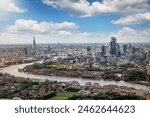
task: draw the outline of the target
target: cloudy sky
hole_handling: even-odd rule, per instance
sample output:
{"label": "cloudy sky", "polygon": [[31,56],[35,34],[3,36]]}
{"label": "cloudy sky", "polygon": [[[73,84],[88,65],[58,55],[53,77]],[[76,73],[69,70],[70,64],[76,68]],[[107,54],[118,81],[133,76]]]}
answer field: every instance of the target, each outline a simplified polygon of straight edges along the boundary
{"label": "cloudy sky", "polygon": [[35,35],[37,43],[58,43],[56,42],[65,43],[83,43],[108,42],[111,36],[116,36],[119,42],[150,42],[150,0],[0,0],[0,44],[5,44],[10,43],[8,44],[23,43],[32,43],[33,37]]}

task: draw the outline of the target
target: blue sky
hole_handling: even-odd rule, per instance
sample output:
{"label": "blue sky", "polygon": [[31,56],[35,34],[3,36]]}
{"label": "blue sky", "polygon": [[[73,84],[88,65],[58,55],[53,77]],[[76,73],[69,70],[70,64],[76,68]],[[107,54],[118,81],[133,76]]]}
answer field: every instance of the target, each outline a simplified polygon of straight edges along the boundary
{"label": "blue sky", "polygon": [[119,42],[149,42],[150,34],[150,7],[149,0],[133,0],[131,1],[127,0],[121,1],[123,0],[9,0],[6,2],[1,2],[0,9],[0,43],[31,43],[34,35],[38,43],[55,43],[59,42],[70,43],[80,43],[86,42],[84,43],[99,42],[108,42],[111,36],[116,36]]}

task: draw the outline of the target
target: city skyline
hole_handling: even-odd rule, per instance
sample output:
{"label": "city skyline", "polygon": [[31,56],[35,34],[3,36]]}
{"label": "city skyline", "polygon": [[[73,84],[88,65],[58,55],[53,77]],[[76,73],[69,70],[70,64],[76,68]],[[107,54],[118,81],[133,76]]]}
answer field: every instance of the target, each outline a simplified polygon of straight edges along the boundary
{"label": "city skyline", "polygon": [[131,0],[133,1],[126,0],[122,1],[118,0],[74,0],[19,0],[21,1],[15,0],[9,0],[5,1],[0,1],[0,21],[1,19],[0,26],[1,24],[0,31],[0,44],[17,44],[32,43],[34,35],[37,43],[89,43],[105,43],[109,42],[111,36],[116,36],[118,43],[127,42],[125,43],[132,42],[130,43],[136,42],[140,43],[145,42],[149,42],[150,34],[150,12],[149,14],[150,8],[150,0]]}

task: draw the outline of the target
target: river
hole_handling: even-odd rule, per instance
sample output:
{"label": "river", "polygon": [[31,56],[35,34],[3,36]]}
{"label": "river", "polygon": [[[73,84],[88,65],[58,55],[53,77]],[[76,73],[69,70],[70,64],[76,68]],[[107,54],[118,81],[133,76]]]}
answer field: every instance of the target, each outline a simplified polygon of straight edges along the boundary
{"label": "river", "polygon": [[134,84],[122,81],[110,81],[101,79],[101,80],[88,79],[82,78],[77,78],[71,77],[67,78],[69,77],[52,76],[36,75],[26,73],[22,72],[22,73],[17,71],[19,70],[17,69],[25,67],[26,65],[30,65],[34,63],[24,63],[26,64],[13,65],[0,69],[0,72],[5,73],[6,73],[16,76],[28,78],[41,79],[46,79],[54,81],[58,81],[59,83],[59,81],[63,82],[76,81],[80,83],[82,85],[83,85],[87,82],[95,83],[99,83],[101,86],[108,85],[114,85],[123,86],[132,87],[136,89],[141,90],[150,91],[150,86],[145,86],[138,84]]}

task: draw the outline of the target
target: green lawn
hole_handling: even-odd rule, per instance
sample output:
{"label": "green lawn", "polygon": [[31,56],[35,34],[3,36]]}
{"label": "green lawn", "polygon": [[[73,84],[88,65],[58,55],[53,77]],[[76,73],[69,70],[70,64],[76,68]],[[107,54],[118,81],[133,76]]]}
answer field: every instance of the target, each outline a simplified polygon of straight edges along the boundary
{"label": "green lawn", "polygon": [[59,94],[56,96],[49,98],[49,100],[67,100],[69,98],[74,96],[75,94],[75,92],[72,92],[67,91],[63,92]]}
{"label": "green lawn", "polygon": [[66,64],[52,64],[47,66],[50,66],[48,67],[57,68],[55,67],[60,68],[68,68],[68,65]]}

